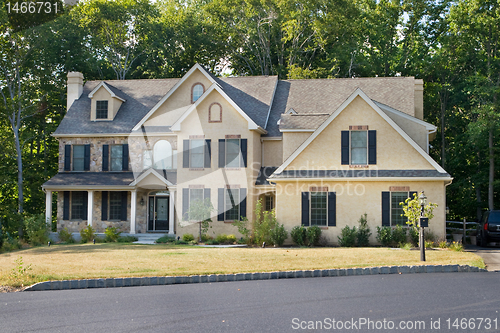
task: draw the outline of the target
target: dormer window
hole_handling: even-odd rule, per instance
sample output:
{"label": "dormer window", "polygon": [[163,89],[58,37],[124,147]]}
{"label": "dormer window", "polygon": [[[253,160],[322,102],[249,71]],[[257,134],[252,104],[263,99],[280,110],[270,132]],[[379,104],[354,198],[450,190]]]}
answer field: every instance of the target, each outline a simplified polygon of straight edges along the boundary
{"label": "dormer window", "polygon": [[204,86],[200,83],[196,83],[192,88],[192,103],[196,102],[203,94],[204,92]]}
{"label": "dormer window", "polygon": [[100,101],[96,101],[96,119],[108,119],[108,101],[106,100],[102,100]]}

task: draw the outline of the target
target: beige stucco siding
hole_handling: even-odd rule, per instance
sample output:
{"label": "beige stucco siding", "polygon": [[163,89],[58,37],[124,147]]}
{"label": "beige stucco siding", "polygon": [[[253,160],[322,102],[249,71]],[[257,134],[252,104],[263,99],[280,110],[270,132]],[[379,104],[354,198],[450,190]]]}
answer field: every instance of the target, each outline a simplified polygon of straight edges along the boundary
{"label": "beige stucco siding", "polygon": [[429,201],[439,205],[434,211],[435,217],[429,222],[430,230],[440,239],[445,239],[445,210],[446,204],[445,187],[443,181],[415,182],[397,182],[359,181],[355,182],[345,181],[338,182],[328,181],[320,182],[303,181],[299,182],[278,182],[276,188],[276,210],[278,222],[283,224],[288,231],[301,224],[301,192],[309,192],[311,186],[327,186],[329,192],[336,192],[336,226],[323,229],[321,233],[328,238],[329,243],[338,244],[338,237],[342,229],[346,226],[358,226],[358,221],[362,214],[367,213],[368,224],[372,233],[370,240],[372,244],[376,243],[377,226],[382,226],[382,203],[381,196],[383,191],[389,191],[389,186],[409,186],[411,191],[424,191]]}
{"label": "beige stucco siding", "polygon": [[120,100],[112,97],[110,93],[102,85],[94,94],[92,98],[91,107],[91,120],[98,121],[107,121],[102,119],[96,120],[96,101],[101,101],[108,100],[108,120],[113,120],[123,102]]}
{"label": "beige stucco siding", "polygon": [[263,157],[262,166],[280,166],[283,162],[283,140],[263,140],[262,143]]}
{"label": "beige stucco siding", "polygon": [[284,132],[283,135],[283,161],[286,161],[287,158],[294,153],[297,148],[313,133],[311,132]]}
{"label": "beige stucco siding", "polygon": [[341,165],[341,131],[348,130],[350,125],[368,125],[370,130],[377,130],[377,164],[368,166],[371,169],[390,170],[399,169],[435,169],[432,165],[407,141],[384,119],[366,102],[359,95],[297,156],[297,157],[296,157],[286,169],[311,169],[324,168],[332,170],[349,169],[349,165]]}
{"label": "beige stucco siding", "polygon": [[396,115],[395,113],[387,112],[386,114],[407,134],[425,151],[427,152],[428,136],[428,132],[425,126],[405,118],[402,116]]}
{"label": "beige stucco siding", "polygon": [[198,70],[196,70],[182,83],[154,113],[144,124],[146,126],[168,126],[173,124],[192,103],[192,87],[197,83],[202,83],[206,92],[212,83]]}
{"label": "beige stucco siding", "polygon": [[[218,204],[217,188],[223,188],[226,184],[238,186],[247,189],[247,215],[250,220],[255,203],[254,184],[260,168],[261,145],[259,133],[248,130],[248,121],[240,114],[214,89],[181,124],[181,130],[178,134],[178,144],[179,148],[178,159],[176,211],[177,219],[181,220],[182,208],[182,189],[187,188],[191,185],[200,185],[211,189],[211,202],[216,209]],[[226,139],[226,135],[240,135],[242,139],[247,139],[247,168],[219,168],[218,162],[219,150],[219,139]],[[194,169],[183,168],[183,157],[182,150],[184,140],[189,140],[191,135],[204,135],[204,139],[211,139],[211,168]],[[237,229],[229,223],[217,221],[217,212],[214,210],[212,228],[209,234],[216,233],[237,234]],[[222,107],[222,122],[209,122],[208,114],[210,105],[215,102],[219,103]],[[175,230],[177,234],[192,233],[197,235],[198,225],[186,225]]]}

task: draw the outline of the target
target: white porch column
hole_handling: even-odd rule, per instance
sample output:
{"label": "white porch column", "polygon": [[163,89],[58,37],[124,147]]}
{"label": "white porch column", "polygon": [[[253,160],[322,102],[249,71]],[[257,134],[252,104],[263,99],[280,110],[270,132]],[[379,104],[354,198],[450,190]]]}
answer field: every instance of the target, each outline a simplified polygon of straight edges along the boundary
{"label": "white porch column", "polygon": [[47,189],[46,194],[46,215],[45,219],[47,224],[49,228],[49,230],[51,230],[52,216],[52,191],[48,191]]}
{"label": "white porch column", "polygon": [[92,226],[93,218],[93,201],[94,203],[93,197],[94,191],[90,190],[88,192],[87,215],[88,226]]}
{"label": "white porch column", "polygon": [[132,190],[131,193],[131,204],[130,231],[131,234],[135,234],[136,232],[136,214],[137,196],[137,192],[136,190]]}
{"label": "white porch column", "polygon": [[169,234],[174,234],[174,221],[175,197],[175,191],[170,191],[169,206]]}

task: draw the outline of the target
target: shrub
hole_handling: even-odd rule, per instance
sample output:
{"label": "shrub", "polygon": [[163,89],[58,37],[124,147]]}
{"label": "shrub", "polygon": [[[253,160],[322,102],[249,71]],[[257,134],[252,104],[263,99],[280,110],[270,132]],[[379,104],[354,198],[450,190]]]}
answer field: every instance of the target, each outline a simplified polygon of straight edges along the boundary
{"label": "shrub", "polygon": [[434,242],[432,241],[425,241],[425,248],[433,248],[434,246]]}
{"label": "shrub", "polygon": [[392,245],[392,232],[391,227],[385,226],[381,227],[377,226],[377,234],[376,238],[379,243],[383,246],[387,247]]}
{"label": "shrub", "polygon": [[280,224],[276,225],[274,229],[271,230],[271,239],[274,244],[280,247],[283,246],[283,245],[285,241],[288,236],[287,232],[285,229],[283,224],[279,225]]}
{"label": "shrub", "polygon": [[227,242],[227,235],[225,234],[221,234],[217,235],[215,239],[219,244],[223,244]]}
{"label": "shrub", "polygon": [[318,244],[319,246],[326,247],[328,244],[328,238],[322,234],[320,237]]}
{"label": "shrub", "polygon": [[203,234],[201,238],[202,242],[206,242],[211,239],[212,239],[214,238],[206,234]]}
{"label": "shrub", "polygon": [[97,236],[92,240],[96,243],[105,243],[107,242],[105,238],[103,237],[99,237]]}
{"label": "shrub", "polygon": [[304,246],[306,241],[306,229],[302,226],[296,226],[293,228],[292,229],[290,234],[293,241],[293,242],[299,246]]}
{"label": "shrub", "polygon": [[316,246],[319,244],[319,240],[321,235],[321,229],[317,226],[312,226],[308,228],[307,229],[306,233],[307,241],[309,246]]}
{"label": "shrub", "polygon": [[194,235],[192,234],[183,234],[182,239],[183,240],[187,242],[193,241],[194,239]]}
{"label": "shrub", "polygon": [[206,241],[205,244],[208,245],[219,245],[219,241],[218,243],[217,241],[213,239],[210,239]]}
{"label": "shrub", "polygon": [[95,229],[91,227],[93,226],[88,225],[87,228],[83,229],[80,231],[81,241],[82,243],[86,243],[91,241],[95,239]]}
{"label": "shrub", "polygon": [[[234,221],[233,226],[237,227],[238,231],[243,237],[244,243],[250,244],[252,243],[251,230],[247,228],[248,220],[245,216],[242,219],[238,221]],[[202,240],[203,242],[203,237]]]}
{"label": "shrub", "polygon": [[10,234],[6,233],[7,235],[7,239],[5,240],[1,249],[1,252],[10,252],[14,250],[17,250],[22,248],[22,244],[21,243],[18,239],[14,238],[11,237]]}
{"label": "shrub", "polygon": [[[272,244],[271,234],[272,230],[277,226],[277,222],[274,210],[270,211],[264,211],[260,213],[257,213],[257,207],[256,210],[256,219],[254,223],[254,240],[257,245],[261,245],[264,241],[268,244]],[[259,210],[261,210],[261,200],[259,200],[257,204]]]}
{"label": "shrub", "polygon": [[155,242],[159,244],[171,243],[175,241],[175,237],[170,235],[166,235],[157,239]]}
{"label": "shrub", "polygon": [[71,244],[75,243],[75,239],[73,237],[72,233],[69,232],[67,228],[62,228],[58,233],[58,237],[60,241],[64,243]]}
{"label": "shrub", "polygon": [[451,244],[450,242],[449,248],[454,251],[461,252],[464,250],[463,245],[461,243],[457,242],[452,242]]}
{"label": "shrub", "polygon": [[174,243],[176,245],[186,245],[190,243],[188,242],[187,242],[181,239],[182,240],[175,240]]}
{"label": "shrub", "polygon": [[369,238],[372,234],[370,228],[368,227],[367,220],[367,215],[365,212],[364,216],[363,214],[358,221],[359,225],[357,233],[357,245],[361,247],[364,247],[369,246]]}
{"label": "shrub", "polygon": [[27,240],[29,244],[34,245],[38,245],[45,244],[49,241],[47,225],[45,221],[45,217],[44,214],[35,215],[26,217],[24,221],[25,225]]}
{"label": "shrub", "polygon": [[448,248],[448,244],[446,240],[443,240],[439,242],[438,247],[441,248]]}
{"label": "shrub", "polygon": [[349,226],[345,226],[345,227],[341,229],[341,234],[342,235],[338,236],[339,244],[342,247],[351,247],[355,246],[357,235],[357,231],[355,226],[352,227],[352,230]]}
{"label": "shrub", "polygon": [[401,243],[400,246],[401,249],[407,250],[411,250],[412,246],[412,244],[410,243],[404,243],[406,244]]}
{"label": "shrub", "polygon": [[138,239],[138,238],[134,236],[120,236],[119,238],[118,236],[117,242],[122,243],[131,243],[139,240]]}
{"label": "shrub", "polygon": [[431,230],[427,229],[426,229],[424,233],[424,239],[427,241],[435,242],[437,238],[436,236]]}
{"label": "shrub", "polygon": [[227,236],[227,238],[226,242],[229,244],[233,244],[237,242],[237,239],[235,235],[233,234],[231,234]]}
{"label": "shrub", "polygon": [[406,229],[399,225],[396,225],[392,230],[392,237],[393,245],[398,246],[401,244],[407,243],[406,242],[407,237],[406,233]]}
{"label": "shrub", "polygon": [[116,242],[118,239],[121,233],[121,232],[118,231],[116,227],[107,227],[105,231],[105,241],[108,242]]}
{"label": "shrub", "polygon": [[3,244],[4,240],[3,231],[2,222],[2,218],[0,215],[0,249],[1,251]]}
{"label": "shrub", "polygon": [[419,242],[419,232],[418,228],[414,227],[410,227],[409,230],[409,235],[410,241],[415,247],[418,246]]}

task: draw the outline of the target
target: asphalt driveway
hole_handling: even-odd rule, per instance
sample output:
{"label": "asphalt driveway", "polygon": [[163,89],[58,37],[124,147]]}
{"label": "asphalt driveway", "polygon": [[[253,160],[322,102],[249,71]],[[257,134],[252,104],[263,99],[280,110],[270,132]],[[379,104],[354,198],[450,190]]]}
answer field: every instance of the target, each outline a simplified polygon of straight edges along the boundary
{"label": "asphalt driveway", "polygon": [[500,248],[497,244],[497,246],[482,247],[478,246],[469,245],[465,248],[467,252],[473,252],[482,257],[486,265],[486,269],[489,271],[500,271]]}

